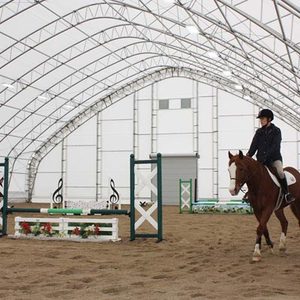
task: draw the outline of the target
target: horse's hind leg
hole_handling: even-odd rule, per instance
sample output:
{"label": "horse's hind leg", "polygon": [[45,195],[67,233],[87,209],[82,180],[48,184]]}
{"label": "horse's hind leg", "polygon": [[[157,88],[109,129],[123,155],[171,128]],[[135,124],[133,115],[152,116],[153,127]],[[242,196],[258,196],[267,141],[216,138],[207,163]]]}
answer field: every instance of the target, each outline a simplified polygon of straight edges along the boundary
{"label": "horse's hind leg", "polygon": [[278,219],[280,222],[282,230],[280,238],[279,249],[281,251],[286,251],[286,238],[288,226],[288,222],[284,214],[284,213],[283,209],[278,209],[280,210],[275,211],[275,214]]}
{"label": "horse's hind leg", "polygon": [[267,225],[266,228],[263,234],[264,234],[265,239],[268,246],[272,253],[273,253],[273,247],[274,245],[270,237],[269,232],[267,228]]}

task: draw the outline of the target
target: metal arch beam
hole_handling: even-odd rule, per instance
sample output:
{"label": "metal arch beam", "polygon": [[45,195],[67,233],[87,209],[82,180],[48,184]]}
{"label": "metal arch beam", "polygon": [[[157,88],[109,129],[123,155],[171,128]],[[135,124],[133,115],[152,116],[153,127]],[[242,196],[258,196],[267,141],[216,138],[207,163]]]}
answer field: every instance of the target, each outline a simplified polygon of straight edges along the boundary
{"label": "metal arch beam", "polygon": [[[56,147],[59,142],[66,137],[91,118],[98,112],[103,110],[135,92],[150,85],[151,83],[173,77],[183,77],[198,81],[205,82],[221,89],[239,96],[243,96],[240,92],[229,88],[224,90],[223,79],[221,78],[216,78],[210,74],[205,73],[200,71],[196,71],[188,68],[165,68],[151,73],[124,85],[122,88],[100,99],[95,103],[78,114],[69,122],[54,133],[37,149],[28,164],[27,171],[28,177],[27,186],[28,200],[31,200],[38,167],[41,161],[52,149]],[[268,104],[267,100],[254,93],[251,93],[251,103],[260,103],[271,108],[280,115],[278,117],[282,119],[282,107]],[[300,119],[291,115],[291,119],[288,119],[289,124],[299,130],[300,125],[299,124]],[[287,114],[291,114],[288,111]]]}
{"label": "metal arch beam", "polygon": [[[170,45],[167,45],[164,47],[174,49],[180,51],[181,51],[181,53],[191,54],[194,56],[192,57],[197,57],[197,53],[194,53],[190,51],[186,51],[183,49],[176,49]],[[91,65],[91,64],[95,62],[92,62],[86,66],[85,67],[78,70],[76,71],[80,72],[83,70],[82,74],[83,72],[85,75],[84,69]],[[61,83],[67,78],[77,72],[73,72],[73,73],[60,80],[59,84]],[[44,75],[40,77],[34,81],[30,84],[28,85],[32,85],[35,81],[48,74],[50,71],[46,72],[48,73],[42,74]],[[24,109],[32,103],[35,99],[33,99],[33,100],[27,103],[26,106],[23,107],[22,110]],[[18,93],[26,89],[26,87],[23,88],[19,90],[21,91],[16,91],[18,92],[13,95],[18,95]],[[54,93],[56,96],[60,96],[60,88],[58,91]],[[201,61],[202,59],[204,64],[205,63],[207,62],[204,58],[200,57],[198,57]],[[2,127],[6,125],[11,119],[10,118],[7,122],[2,125]],[[71,86],[62,91],[64,92],[73,86]],[[49,91],[55,86],[54,84],[53,86],[49,87]],[[210,66],[208,65],[206,67],[208,70]],[[127,46],[131,46],[134,44],[130,44]],[[91,73],[88,77],[90,78],[91,77]],[[33,115],[36,112],[32,112]],[[16,125],[17,128],[20,125]],[[157,44],[159,45],[160,43],[158,42]],[[114,51],[117,52],[118,52],[118,50]],[[66,101],[69,99],[65,99]],[[189,62],[192,63],[192,61]],[[244,72],[247,73],[247,71]],[[251,76],[251,74],[248,75]],[[270,78],[269,78],[270,80],[272,79]],[[95,48],[90,48],[93,49]],[[99,60],[98,58],[97,60]],[[71,81],[73,81],[72,79]],[[278,81],[277,83],[279,83]],[[50,92],[49,94],[51,94]],[[7,101],[9,101],[8,99]],[[76,59],[76,56],[75,57]],[[101,58],[100,59],[101,61]],[[246,77],[246,74],[245,75]]]}
{"label": "metal arch beam", "polygon": [[[25,145],[24,147],[21,151],[16,157],[17,158],[32,144],[34,140],[31,140],[26,147]],[[254,83],[252,83],[247,85],[252,86],[253,89],[251,92],[255,92],[253,90],[258,90],[260,89],[259,86],[255,86]],[[23,141],[21,140],[12,148],[11,152],[14,151],[15,151],[16,147]],[[209,71],[212,74],[217,78],[221,76],[217,73],[216,73]],[[191,62],[189,62],[189,65],[192,65],[193,68],[197,69],[198,66],[194,64]],[[47,128],[38,135],[36,139],[40,137],[43,133],[49,129]],[[226,82],[224,79],[223,82],[225,84],[230,85],[230,80],[227,79]],[[30,128],[33,130],[35,130],[39,125],[37,124],[34,128]],[[174,57],[179,61],[182,59],[179,57]],[[48,127],[55,125],[55,123],[54,123],[51,125],[50,123]],[[24,138],[26,138],[29,133],[25,135]],[[122,70],[120,70],[118,72],[119,74]],[[87,101],[88,100],[94,96],[91,96]],[[157,57],[160,57],[160,55],[157,55]],[[127,69],[126,66],[123,70],[126,69]],[[139,52],[138,54],[141,52],[139,51],[137,52]],[[151,56],[150,58],[147,59],[151,59]],[[141,61],[144,62],[145,60]],[[122,83],[122,80],[121,82],[118,83]],[[80,92],[83,93],[84,91]],[[282,104],[284,105],[283,101]],[[292,110],[291,107],[290,110]],[[153,57],[155,57],[154,55]],[[139,67],[138,69],[140,69]],[[63,115],[62,117],[64,117]],[[280,103],[280,100],[279,101]]]}
{"label": "metal arch beam", "polygon": [[237,7],[228,3],[223,0],[215,0],[217,1],[228,7],[234,11],[238,13],[255,24],[260,27],[274,37],[279,40],[283,43],[286,44],[294,50],[295,52],[300,53],[300,49],[298,45],[287,39],[285,40],[283,36],[280,36],[280,34],[274,30],[267,26],[262,23],[253,17],[241,10]]}
{"label": "metal arch beam", "polygon": [[[298,80],[295,74],[297,74],[296,73],[291,56],[290,48],[289,47],[287,43],[288,39],[287,40],[286,35],[284,27],[281,20],[281,17],[277,3],[277,0],[273,0],[274,5],[276,12],[279,24],[281,29],[282,35],[287,53],[291,67],[292,73],[293,71],[294,75],[295,82],[297,86],[298,92],[300,92]],[[297,53],[300,54],[300,52]]]}
{"label": "metal arch beam", "polygon": [[[127,5],[123,3],[120,4],[120,1],[114,1],[114,5],[115,4],[119,3],[120,5],[122,4],[124,6],[132,8],[141,10],[142,12],[141,8],[128,5]],[[66,15],[62,17],[62,19],[66,17]],[[224,28],[223,29],[228,31],[228,29]],[[154,15],[151,11],[150,13],[153,15]],[[170,21],[170,19],[168,18],[169,19],[165,18]],[[216,24],[214,24],[218,26],[220,25]],[[162,16],[159,17],[163,18]],[[78,11],[77,9],[76,13]],[[175,22],[172,20],[171,20],[171,21]],[[84,7],[85,8],[88,6]],[[149,13],[148,10],[147,12]],[[103,4],[105,4],[104,2]],[[68,13],[67,15],[69,15]],[[212,21],[211,19],[210,21]],[[265,27],[264,29],[266,29]]]}
{"label": "metal arch beam", "polygon": [[256,74],[256,77],[259,78],[259,74],[251,60],[249,55],[248,54],[245,50],[243,46],[243,45],[239,39],[237,35],[234,31],[228,19],[221,8],[219,2],[216,0],[214,0],[215,3],[218,9],[225,21],[229,29],[232,33],[237,42],[240,47],[241,51],[243,52],[248,63],[249,63]]}
{"label": "metal arch beam", "polygon": [[[179,48],[178,51],[181,51]],[[62,50],[63,51],[66,49]]]}
{"label": "metal arch beam", "polygon": [[[260,46],[256,46],[256,42],[251,40],[246,36],[239,32],[235,31],[235,35],[241,40],[252,47],[257,51],[264,55],[287,71],[293,75],[292,71],[288,68],[289,62],[285,61],[286,65],[282,63],[283,59],[274,52],[269,50],[261,44],[257,44]],[[268,28],[268,27],[261,23],[242,11],[237,9],[236,7],[233,7],[228,4],[220,0],[217,1],[225,5],[226,5],[234,10],[239,13],[247,19],[260,27],[265,30],[271,35],[275,38],[280,38],[277,33],[271,34],[275,32]],[[189,8],[184,8],[191,12],[198,17],[202,18],[218,27],[223,30],[227,31],[228,33],[232,34],[228,28],[221,23],[199,12]],[[299,52],[299,46],[292,44],[297,48],[296,52]],[[256,57],[253,58],[257,59],[263,63],[263,61]],[[278,70],[271,68],[276,72],[278,72]],[[274,57],[269,54],[270,52]],[[274,59],[276,56],[277,60]]]}
{"label": "metal arch beam", "polygon": [[[62,51],[52,57],[51,57],[44,62],[43,62],[34,68],[38,68],[42,65],[46,64],[48,60],[49,60],[55,56],[57,56],[61,53],[67,49],[68,48],[62,50]],[[30,70],[24,74],[18,79],[20,79],[28,74],[28,73],[33,72],[34,72],[35,69],[32,69]],[[63,63],[64,65],[70,61],[69,59],[68,61],[64,62],[60,62],[58,67],[62,65]],[[180,49],[177,48],[178,51],[182,51],[184,50]],[[279,81],[282,79],[280,79],[275,76],[273,77],[276,77]],[[33,83],[40,78],[42,77],[40,77],[36,79]],[[260,68],[262,67],[258,66],[256,67]],[[77,44],[81,42],[81,41],[77,43],[75,44]],[[28,86],[32,84],[32,83],[28,85],[26,86]],[[156,29],[152,29],[150,30],[154,30]],[[75,58],[77,57],[73,57],[73,59]],[[49,70],[48,74],[50,72]],[[154,43],[153,40],[152,42]],[[274,74],[269,74],[272,75]],[[288,84],[287,87],[288,89]],[[200,46],[199,48],[201,48]],[[233,50],[232,52],[234,52]],[[54,69],[56,69],[55,67]],[[7,101],[9,101],[8,99]]]}
{"label": "metal arch beam", "polygon": [[[135,64],[142,64],[146,63],[146,60],[151,60],[150,64],[155,57],[160,58],[162,58],[162,56],[155,53],[152,53],[155,55],[141,61],[139,61]],[[17,158],[28,148],[30,144],[31,144],[35,141],[33,140],[28,140],[29,144],[21,150],[21,152],[15,157]],[[54,122],[51,126],[51,124],[42,132],[36,137],[38,138],[47,130],[52,126],[56,124]],[[186,59],[185,61],[182,57],[171,56],[180,61],[183,63],[186,63]],[[108,75],[108,77],[112,76],[124,70],[127,70],[127,67],[124,67],[123,69],[116,71],[116,73]],[[95,96],[99,97],[99,93],[91,96],[82,103],[83,104]],[[8,154],[9,156],[11,152],[15,151],[16,146],[22,142],[20,140],[11,150],[9,154]],[[92,85],[79,93],[78,95],[93,87],[95,85]],[[189,65],[197,69],[198,66],[190,62]],[[219,77],[218,73],[216,73],[210,71],[208,72],[215,75],[213,76]],[[124,84],[123,80],[119,81],[121,82],[116,82],[116,84]],[[31,130],[35,130],[39,125],[37,124],[35,127],[31,128]],[[141,72],[137,72],[134,76],[138,75]],[[137,53],[133,55],[140,55],[140,52]],[[62,118],[68,114],[66,113],[65,115],[61,116],[61,118]],[[26,138],[29,133],[24,136],[24,138]],[[155,64],[152,68],[156,66]],[[229,84],[227,79],[227,84]],[[160,61],[156,62],[159,63],[159,62]],[[106,78],[102,79],[105,80],[105,79]],[[58,107],[57,110],[59,109]]]}
{"label": "metal arch beam", "polygon": [[[177,50],[183,52],[185,50],[179,49]],[[195,54],[192,55],[197,56]],[[201,59],[200,56],[199,59]]]}
{"label": "metal arch beam", "polygon": [[[293,9],[300,14],[300,7],[291,2],[292,1],[286,0],[281,0],[282,2],[289,6]],[[281,5],[280,2],[279,4]]]}
{"label": "metal arch beam", "polygon": [[[31,5],[28,6],[23,9],[20,9],[19,5],[15,7],[17,8],[13,11],[13,14],[9,16],[4,19],[1,19],[0,17],[0,25],[4,24],[7,21],[28,10],[41,3],[47,0],[39,0],[41,1],[36,1]],[[16,0],[11,0],[9,1],[0,6],[0,16],[2,16],[2,14],[5,9],[8,10],[7,6],[11,3],[17,2],[21,3],[25,2],[21,0],[15,1]]]}
{"label": "metal arch beam", "polygon": [[[197,14],[201,17],[205,19],[213,24],[230,33],[230,31],[227,27],[220,24],[214,20],[202,14]],[[123,6],[128,7],[142,11],[145,13],[149,13],[153,15],[154,15],[154,13],[147,11],[142,10],[140,7],[136,7],[131,5],[124,4],[124,3],[120,4],[120,1],[114,1],[114,4],[118,4]],[[284,68],[290,71],[286,66],[275,60],[270,56],[267,55],[265,51],[263,53],[260,48],[256,48],[256,50],[261,52],[265,55],[266,55]],[[169,18],[167,18],[163,16],[159,16],[160,18],[165,19],[171,22],[175,23],[175,21]],[[73,12],[72,12],[58,19],[60,20],[64,20],[67,16],[72,15]],[[42,30],[45,28],[50,24],[51,24],[56,21],[54,21],[44,26],[40,29],[38,30]],[[250,44],[249,40],[244,40],[245,43],[246,41],[249,45],[253,46],[253,40]],[[267,51],[270,51],[262,45],[260,45],[261,48]],[[91,4],[90,6],[86,6],[79,9],[81,10],[88,7],[92,6]],[[224,43],[226,43],[226,41],[222,41],[222,45],[221,43],[220,45],[224,46]],[[26,40],[31,34],[23,38]],[[181,37],[174,35],[178,40]],[[53,36],[57,35],[59,33],[54,33]],[[30,49],[35,47],[36,46],[32,46]],[[277,72],[276,68],[273,70]],[[184,23],[180,25],[184,26]],[[244,39],[248,39],[245,37],[244,35]],[[258,58],[254,58],[258,60],[260,60]],[[38,32],[37,30],[33,33]],[[191,10],[194,14],[195,12]],[[74,11],[77,12],[80,10],[76,10],[78,11]],[[213,37],[210,38],[213,40]],[[262,60],[259,61],[263,62]]]}
{"label": "metal arch beam", "polygon": [[[22,150],[20,154],[16,156],[19,157],[19,155],[21,155],[27,148],[27,147],[32,143],[28,144],[28,146]],[[252,83],[253,87],[254,88],[255,88],[259,90],[259,87],[255,87]],[[215,74],[215,76],[218,76],[218,74]],[[45,132],[44,130],[41,134]],[[54,125],[53,123],[51,126]],[[283,105],[285,104],[283,103],[282,103]],[[292,108],[289,109],[292,110]],[[41,135],[37,136],[40,137],[40,136]],[[250,91],[253,92],[255,91]],[[194,65],[194,67],[195,67],[195,66]],[[197,68],[197,67],[196,66],[196,68]],[[120,83],[121,83],[121,82],[120,81]],[[228,83],[228,82],[227,81],[227,83]],[[288,108],[287,107],[287,109],[288,109]],[[37,126],[38,126],[38,125],[37,124]],[[50,125],[49,124],[49,126],[50,126]],[[37,139],[36,138],[36,140],[37,140]],[[33,140],[32,141],[33,143]]]}

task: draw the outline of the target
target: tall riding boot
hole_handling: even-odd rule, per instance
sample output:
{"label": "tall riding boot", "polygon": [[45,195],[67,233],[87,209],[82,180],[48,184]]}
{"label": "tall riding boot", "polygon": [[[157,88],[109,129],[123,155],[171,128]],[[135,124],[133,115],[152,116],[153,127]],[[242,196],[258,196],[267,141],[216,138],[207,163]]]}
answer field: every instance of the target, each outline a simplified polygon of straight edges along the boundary
{"label": "tall riding boot", "polygon": [[290,203],[296,199],[289,193],[287,181],[285,176],[283,179],[279,179],[282,189],[285,199],[287,203]]}

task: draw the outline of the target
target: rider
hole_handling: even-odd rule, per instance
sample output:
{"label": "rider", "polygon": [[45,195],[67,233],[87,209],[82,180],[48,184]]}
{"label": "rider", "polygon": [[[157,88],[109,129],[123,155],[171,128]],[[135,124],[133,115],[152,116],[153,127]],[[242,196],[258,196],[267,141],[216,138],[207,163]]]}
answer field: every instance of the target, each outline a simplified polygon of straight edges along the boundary
{"label": "rider", "polygon": [[260,119],[261,127],[256,132],[254,136],[249,150],[247,154],[248,156],[252,157],[257,150],[257,160],[263,164],[268,166],[272,166],[276,169],[278,177],[286,202],[289,203],[296,199],[289,193],[287,181],[283,169],[282,158],[280,150],[281,142],[281,130],[272,123],[271,123],[274,118],[273,112],[268,109],[262,109],[256,117]]}

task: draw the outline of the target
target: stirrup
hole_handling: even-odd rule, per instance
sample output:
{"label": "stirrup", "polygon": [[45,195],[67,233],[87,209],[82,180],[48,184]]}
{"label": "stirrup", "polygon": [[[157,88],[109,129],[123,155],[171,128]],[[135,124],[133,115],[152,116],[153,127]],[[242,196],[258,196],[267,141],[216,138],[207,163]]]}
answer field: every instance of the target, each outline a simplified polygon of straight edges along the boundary
{"label": "stirrup", "polygon": [[290,203],[294,201],[295,201],[295,197],[294,197],[289,193],[285,194],[284,196],[286,203]]}

